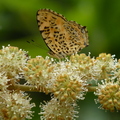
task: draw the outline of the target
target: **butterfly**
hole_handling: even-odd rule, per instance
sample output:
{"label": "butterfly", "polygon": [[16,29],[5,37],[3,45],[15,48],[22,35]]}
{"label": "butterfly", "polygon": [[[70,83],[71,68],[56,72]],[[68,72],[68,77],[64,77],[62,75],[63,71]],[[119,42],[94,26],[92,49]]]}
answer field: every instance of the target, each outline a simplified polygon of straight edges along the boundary
{"label": "butterfly", "polygon": [[37,11],[37,21],[39,30],[46,44],[50,50],[48,54],[51,56],[59,59],[64,58],[67,56],[78,53],[80,50],[89,45],[88,34],[88,30],[87,32],[86,26],[81,26],[83,25],[78,24],[74,21],[69,21],[62,15],[57,13],[52,10],[48,9],[41,9]]}

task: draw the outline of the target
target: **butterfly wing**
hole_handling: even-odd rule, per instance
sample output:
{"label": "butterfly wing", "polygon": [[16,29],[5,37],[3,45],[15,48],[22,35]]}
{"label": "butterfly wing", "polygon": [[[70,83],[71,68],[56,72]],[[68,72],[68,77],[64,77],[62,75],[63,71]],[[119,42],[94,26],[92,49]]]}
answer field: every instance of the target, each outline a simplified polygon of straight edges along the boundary
{"label": "butterfly wing", "polygon": [[50,50],[49,54],[58,58],[62,58],[68,55],[70,55],[74,53],[76,53],[81,49],[88,45],[88,41],[87,30],[86,32],[85,27],[81,26],[76,23],[72,21],[67,21],[65,17],[60,14],[57,13],[51,10],[47,9],[42,9],[37,12],[37,18],[39,30],[41,33],[44,40],[46,44],[49,48]]}

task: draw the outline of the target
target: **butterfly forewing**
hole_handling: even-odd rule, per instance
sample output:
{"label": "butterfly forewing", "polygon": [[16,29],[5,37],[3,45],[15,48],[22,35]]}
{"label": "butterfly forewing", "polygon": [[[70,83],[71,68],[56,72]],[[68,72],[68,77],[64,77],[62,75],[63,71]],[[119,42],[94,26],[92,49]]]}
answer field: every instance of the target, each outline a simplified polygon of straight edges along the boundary
{"label": "butterfly forewing", "polygon": [[40,9],[37,13],[37,18],[39,30],[41,33],[44,40],[46,44],[49,48],[50,50],[49,54],[55,57],[59,58],[63,58],[68,55],[71,55],[78,52],[82,49],[88,45],[88,33],[85,27],[80,25],[73,21],[67,21],[65,17],[60,14],[57,13],[49,9]]}

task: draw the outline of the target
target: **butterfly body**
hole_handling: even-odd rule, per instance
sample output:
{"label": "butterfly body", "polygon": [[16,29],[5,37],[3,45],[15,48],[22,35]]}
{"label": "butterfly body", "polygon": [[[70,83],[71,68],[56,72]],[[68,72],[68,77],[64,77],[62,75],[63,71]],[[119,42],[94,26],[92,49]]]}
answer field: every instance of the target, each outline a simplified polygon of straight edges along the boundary
{"label": "butterfly body", "polygon": [[63,58],[70,55],[74,54],[78,52],[85,47],[88,46],[88,33],[85,26],[82,26],[73,21],[70,21],[66,20],[66,18],[60,14],[57,13],[49,9],[39,9],[37,13],[37,18],[39,31],[40,31],[45,42],[49,49],[50,49],[49,54],[54,57],[59,58]]}

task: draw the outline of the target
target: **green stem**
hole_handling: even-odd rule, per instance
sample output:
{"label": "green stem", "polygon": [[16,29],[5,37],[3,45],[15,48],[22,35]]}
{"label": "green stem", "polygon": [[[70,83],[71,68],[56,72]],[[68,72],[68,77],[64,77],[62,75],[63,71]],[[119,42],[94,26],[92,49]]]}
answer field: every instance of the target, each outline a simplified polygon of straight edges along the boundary
{"label": "green stem", "polygon": [[36,88],[37,87],[25,85],[15,84],[16,85],[12,85],[7,88],[10,90],[14,90],[12,89],[17,90],[27,91],[34,92],[39,92],[41,91]]}
{"label": "green stem", "polygon": [[87,89],[88,87],[88,92],[95,92],[97,87],[98,86],[88,86]]}
{"label": "green stem", "polygon": [[[10,90],[19,90],[33,92],[45,92],[41,90],[43,90],[43,87],[40,88],[39,86],[39,89],[34,86],[30,85],[29,86],[27,85],[13,84],[7,88]],[[97,87],[98,86],[89,86],[87,87],[88,91],[89,92],[95,92]],[[45,90],[45,89],[44,88],[44,90]]]}

